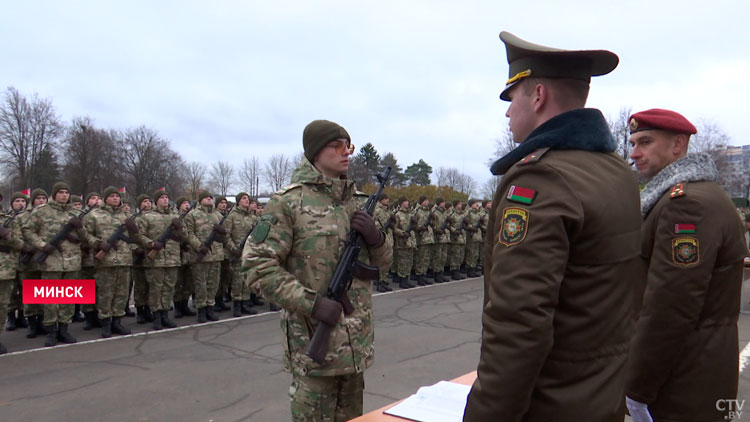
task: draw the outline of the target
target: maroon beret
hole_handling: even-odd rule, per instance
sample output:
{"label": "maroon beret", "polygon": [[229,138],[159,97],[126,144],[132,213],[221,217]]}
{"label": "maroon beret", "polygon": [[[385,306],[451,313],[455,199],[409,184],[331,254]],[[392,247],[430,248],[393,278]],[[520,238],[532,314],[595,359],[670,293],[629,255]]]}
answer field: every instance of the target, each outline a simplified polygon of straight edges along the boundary
{"label": "maroon beret", "polygon": [[642,131],[649,130],[662,130],[686,134],[694,134],[698,132],[693,124],[680,114],[673,111],[662,109],[658,109],[654,108],[633,114],[630,119],[629,128],[631,134]]}

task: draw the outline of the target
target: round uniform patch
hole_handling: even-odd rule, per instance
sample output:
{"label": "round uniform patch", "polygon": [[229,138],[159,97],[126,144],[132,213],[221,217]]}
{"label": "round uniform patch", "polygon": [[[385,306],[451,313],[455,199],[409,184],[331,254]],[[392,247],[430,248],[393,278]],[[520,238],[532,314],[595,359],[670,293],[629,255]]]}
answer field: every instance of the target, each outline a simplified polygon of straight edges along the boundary
{"label": "round uniform patch", "polygon": [[695,264],[699,262],[699,243],[697,239],[693,237],[680,237],[672,240],[673,260],[674,264],[687,265]]}
{"label": "round uniform patch", "polygon": [[267,221],[260,221],[255,227],[251,233],[251,237],[254,243],[260,243],[264,241],[267,237],[269,233],[270,227],[270,223]]}
{"label": "round uniform patch", "polygon": [[500,230],[498,236],[498,243],[502,244],[508,247],[519,244],[524,240],[527,232],[529,220],[529,213],[527,209],[516,207],[510,207],[503,210]]}

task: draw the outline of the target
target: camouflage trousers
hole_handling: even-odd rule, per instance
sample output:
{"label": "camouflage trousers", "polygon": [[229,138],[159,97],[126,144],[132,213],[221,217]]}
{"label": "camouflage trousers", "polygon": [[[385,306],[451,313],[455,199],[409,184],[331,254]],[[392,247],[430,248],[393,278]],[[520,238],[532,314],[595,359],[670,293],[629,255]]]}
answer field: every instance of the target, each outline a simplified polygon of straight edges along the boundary
{"label": "camouflage trousers", "polygon": [[465,249],[465,244],[461,244],[451,243],[448,248],[448,260],[450,268],[453,271],[458,270],[464,261]]}
{"label": "camouflage trousers", "polygon": [[140,266],[136,267],[132,267],[131,271],[133,283],[134,297],[134,303],[136,307],[144,306],[148,306],[149,288],[145,274],[145,268]]}
{"label": "camouflage trousers", "polygon": [[10,293],[8,306],[6,314],[9,312],[12,312],[22,308],[22,287],[20,279],[18,273],[13,280],[11,293]]}
{"label": "camouflage trousers", "polygon": [[[75,304],[43,304],[44,310],[43,325],[53,325],[57,323],[64,324],[70,324],[74,313]],[[50,279],[58,279],[62,280],[77,279],[79,272],[77,271],[72,271],[68,272],[41,272],[41,279],[47,280]]]}
{"label": "camouflage trousers", "polygon": [[485,241],[483,240],[479,245],[478,264],[478,266],[482,266],[483,268],[484,262],[484,253]]}
{"label": "camouflage trousers", "polygon": [[[40,304],[24,304],[23,308],[25,316],[43,316],[44,312],[44,305]],[[41,272],[37,271],[26,271],[19,274],[23,285],[23,280],[28,280],[41,279]]]}
{"label": "camouflage trousers", "polygon": [[418,275],[425,275],[429,267],[431,257],[434,252],[434,244],[427,244],[416,247],[416,252],[414,264],[415,274]]}
{"label": "camouflage trousers", "polygon": [[241,263],[237,262],[231,266],[232,272],[232,283],[231,287],[232,299],[234,301],[238,301],[249,300],[252,292],[249,285],[246,281],[245,275],[241,271]]}
{"label": "camouflage trousers", "polygon": [[[81,279],[96,279],[95,274],[95,267],[87,267],[82,267],[79,273]],[[96,304],[81,304],[81,312],[88,312],[97,311],[97,307]],[[130,282],[128,280],[128,290],[130,286]]]}
{"label": "camouflage trousers", "polygon": [[98,310],[98,317],[101,319],[115,317],[122,317],[125,313],[124,309],[129,296],[130,278],[130,266],[121,266],[119,267],[109,267],[97,268],[95,273],[96,281],[96,306]]}
{"label": "camouflage trousers", "polygon": [[477,267],[480,248],[480,242],[467,242],[466,246],[466,250],[465,263],[468,268],[475,268]]}
{"label": "camouflage trousers", "polygon": [[430,268],[436,273],[443,272],[447,262],[448,252],[448,243],[436,243],[434,247],[432,255],[431,264]]}
{"label": "camouflage trousers", "polygon": [[174,295],[174,302],[187,301],[194,292],[192,271],[191,270],[191,265],[187,264],[182,264],[178,270],[178,278],[175,286]]}
{"label": "camouflage trousers", "polygon": [[220,261],[213,262],[203,262],[192,264],[191,268],[193,276],[195,292],[194,299],[194,307],[199,308],[215,305],[215,298],[219,283]]}
{"label": "camouflage trousers", "polygon": [[146,267],[145,271],[146,279],[149,285],[149,295],[148,304],[151,311],[165,310],[167,311],[171,308],[173,296],[178,274],[178,267]]}
{"label": "camouflage trousers", "polygon": [[8,280],[0,280],[0,332],[2,332],[5,326],[9,309],[9,304],[11,299],[11,295],[14,287],[14,279],[10,279]]}
{"label": "camouflage trousers", "polygon": [[414,248],[399,248],[393,250],[393,259],[396,272],[399,277],[404,277],[409,278],[413,263]]}
{"label": "camouflage trousers", "polygon": [[216,296],[222,295],[229,290],[233,283],[233,276],[232,265],[229,260],[222,260],[221,263],[220,268],[219,285],[217,291]]}
{"label": "camouflage trousers", "polygon": [[289,392],[291,403],[292,422],[345,422],[363,414],[363,402],[364,380],[363,372],[348,375],[317,377],[311,377],[294,375]]}

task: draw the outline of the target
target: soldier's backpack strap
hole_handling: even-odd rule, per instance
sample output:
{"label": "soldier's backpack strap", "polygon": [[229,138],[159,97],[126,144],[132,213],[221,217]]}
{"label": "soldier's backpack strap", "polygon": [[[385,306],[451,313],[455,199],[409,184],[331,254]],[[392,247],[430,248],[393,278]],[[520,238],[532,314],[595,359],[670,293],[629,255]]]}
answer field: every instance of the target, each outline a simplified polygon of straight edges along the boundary
{"label": "soldier's backpack strap", "polygon": [[517,163],[518,166],[522,166],[538,162],[545,153],[550,150],[550,147],[541,148],[536,150],[522,159]]}
{"label": "soldier's backpack strap", "polygon": [[686,195],[685,194],[685,190],[687,183],[687,181],[683,181],[678,183],[677,183],[672,187],[670,192],[670,196],[672,199]]}

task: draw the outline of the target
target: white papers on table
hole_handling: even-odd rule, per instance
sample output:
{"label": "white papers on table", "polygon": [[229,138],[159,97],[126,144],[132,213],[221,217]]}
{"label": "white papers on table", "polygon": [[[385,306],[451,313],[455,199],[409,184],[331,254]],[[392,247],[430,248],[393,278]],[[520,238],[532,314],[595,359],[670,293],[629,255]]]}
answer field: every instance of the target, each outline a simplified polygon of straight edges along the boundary
{"label": "white papers on table", "polygon": [[472,386],[445,381],[441,381],[431,386],[421,387],[416,394],[412,395],[400,403],[383,412],[384,413],[420,422],[462,422],[467,397]]}

